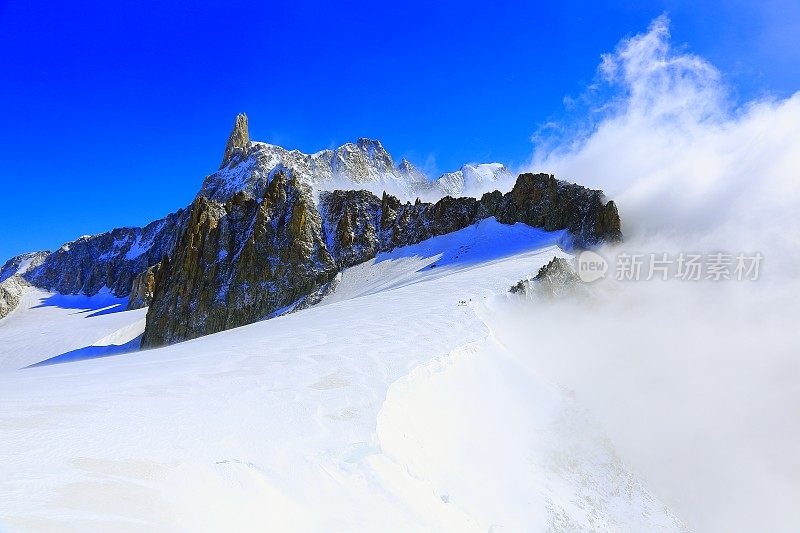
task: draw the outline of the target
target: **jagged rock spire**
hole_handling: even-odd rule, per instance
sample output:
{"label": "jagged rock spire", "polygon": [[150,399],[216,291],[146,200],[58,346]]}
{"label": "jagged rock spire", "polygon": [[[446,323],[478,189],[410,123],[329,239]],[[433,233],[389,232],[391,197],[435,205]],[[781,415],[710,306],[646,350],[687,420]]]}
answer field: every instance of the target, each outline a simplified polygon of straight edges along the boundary
{"label": "jagged rock spire", "polygon": [[227,142],[223,159],[219,169],[226,167],[234,156],[240,154],[245,157],[248,154],[250,143],[248,127],[248,119],[246,114],[241,113],[236,116],[234,125]]}

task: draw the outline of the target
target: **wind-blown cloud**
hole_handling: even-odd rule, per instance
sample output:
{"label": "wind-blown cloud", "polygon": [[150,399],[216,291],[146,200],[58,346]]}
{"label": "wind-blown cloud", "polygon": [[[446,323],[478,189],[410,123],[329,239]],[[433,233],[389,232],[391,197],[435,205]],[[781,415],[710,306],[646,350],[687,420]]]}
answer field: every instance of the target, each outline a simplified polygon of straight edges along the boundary
{"label": "wind-blown cloud", "polygon": [[623,460],[644,477],[651,489],[696,531],[797,531],[800,526],[800,419],[800,367],[795,330],[799,318],[800,212],[800,92],[786,99],[765,99],[736,104],[731,98],[723,75],[705,59],[672,46],[667,16],[657,18],[646,32],[622,41],[614,51],[602,57],[595,82],[581,98],[571,100],[585,115],[547,128],[539,137],[528,170],[553,172],[560,178],[603,189],[619,205],[626,241],[621,247],[601,250],[609,258],[621,250],[645,252],[763,252],[762,278],[757,282],[605,281],[589,286],[597,297],[591,302],[536,302],[523,312],[516,306],[493,309],[488,321],[500,341],[536,370],[573,392],[607,430]]}
{"label": "wind-blown cloud", "polygon": [[650,234],[703,238],[704,243],[719,246],[768,247],[792,254],[797,248],[800,225],[796,216],[800,202],[800,92],[785,100],[760,100],[733,106],[720,72],[701,57],[674,50],[670,43],[669,20],[663,15],[653,22],[647,32],[622,41],[614,52],[603,56],[598,72],[598,87],[591,92],[603,94],[599,102],[589,94],[589,106],[601,110],[587,115],[582,122],[562,126],[569,133],[554,144],[543,143],[534,154],[530,167],[553,172],[562,177],[602,189],[617,201],[628,237]]}

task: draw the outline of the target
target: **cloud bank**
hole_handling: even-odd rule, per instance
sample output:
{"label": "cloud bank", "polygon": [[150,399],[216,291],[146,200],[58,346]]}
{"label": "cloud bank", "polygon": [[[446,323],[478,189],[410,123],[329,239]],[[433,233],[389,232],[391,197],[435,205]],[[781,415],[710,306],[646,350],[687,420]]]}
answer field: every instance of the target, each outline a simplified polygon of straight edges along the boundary
{"label": "cloud bank", "polygon": [[572,393],[604,427],[623,461],[645,478],[650,488],[696,531],[798,531],[800,523],[800,377],[800,360],[795,330],[800,316],[798,270],[800,263],[800,92],[786,99],[767,99],[735,104],[720,72],[704,59],[671,46],[668,19],[662,15],[645,32],[625,40],[601,60],[595,84],[575,103],[585,112],[580,119],[548,126],[526,170],[551,172],[562,178],[604,190],[619,205],[626,241],[620,248],[601,250],[609,258],[622,251],[655,252],[762,252],[765,258],[761,280],[748,282],[679,281],[619,282],[608,280],[591,285],[587,301],[491,302],[485,318],[500,342],[534,370]]}

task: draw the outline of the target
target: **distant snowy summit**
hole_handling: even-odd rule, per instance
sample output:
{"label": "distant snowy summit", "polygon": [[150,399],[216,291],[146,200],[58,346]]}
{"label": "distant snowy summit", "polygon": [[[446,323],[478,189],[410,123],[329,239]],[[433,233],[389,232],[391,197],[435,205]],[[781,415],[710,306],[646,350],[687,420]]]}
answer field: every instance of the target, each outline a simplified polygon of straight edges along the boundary
{"label": "distant snowy summit", "polygon": [[10,259],[0,267],[0,283],[15,275],[23,275],[28,271],[34,269],[43,263],[46,258],[50,253],[49,251],[41,251],[21,254]]}
{"label": "distant snowy summit", "polygon": [[510,183],[513,177],[509,170],[503,165],[499,163],[485,163],[483,164],[467,164],[457,171],[444,174],[435,181],[436,187],[445,195],[456,196],[481,194],[491,189],[499,181],[504,180]]}
{"label": "distant snowy summit", "polygon": [[250,140],[247,115],[239,114],[228,140],[220,169],[206,178],[198,195],[223,202],[241,190],[260,198],[272,176],[278,171],[289,171],[314,190],[368,189],[376,193],[385,191],[405,200],[418,198],[437,199],[445,196],[480,195],[500,180],[512,180],[512,174],[501,163],[467,164],[457,171],[444,174],[436,179],[432,179],[405,158],[397,164],[379,140],[360,138],[354,143],[347,143],[335,149],[329,149],[309,154],[271,144]]}

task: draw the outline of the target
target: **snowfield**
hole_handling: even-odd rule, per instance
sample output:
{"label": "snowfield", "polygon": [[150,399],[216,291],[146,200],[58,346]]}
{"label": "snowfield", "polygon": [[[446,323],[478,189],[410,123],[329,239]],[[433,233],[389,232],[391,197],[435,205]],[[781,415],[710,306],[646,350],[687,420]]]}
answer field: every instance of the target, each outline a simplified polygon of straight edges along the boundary
{"label": "snowfield", "polygon": [[[123,353],[141,332],[144,310],[118,312],[108,297],[64,297],[30,289],[21,308],[0,323],[0,529],[27,531],[279,530],[287,531],[682,531],[682,524],[619,459],[602,432],[566,394],[522,365],[492,334],[476,312],[555,256],[568,257],[557,245],[565,236],[521,225],[505,226],[490,219],[455,233],[396,250],[345,271],[335,292],[313,308],[157,350]],[[16,370],[68,352],[64,362]]]}
{"label": "snowfield", "polygon": [[62,360],[85,358],[99,353],[135,349],[133,341],[143,333],[146,309],[123,312],[128,299],[120,299],[105,291],[93,296],[53,294],[28,285],[18,307],[7,317],[0,321],[0,377],[5,371],[19,369],[58,357]]}

